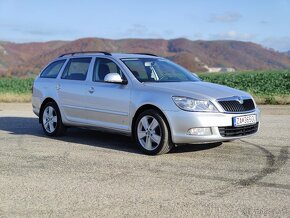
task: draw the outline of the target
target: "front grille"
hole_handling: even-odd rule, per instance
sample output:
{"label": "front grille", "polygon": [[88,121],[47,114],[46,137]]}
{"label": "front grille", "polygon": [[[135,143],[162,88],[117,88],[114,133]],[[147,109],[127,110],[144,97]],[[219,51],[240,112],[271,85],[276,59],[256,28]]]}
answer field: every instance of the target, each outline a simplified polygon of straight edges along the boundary
{"label": "front grille", "polygon": [[257,123],[255,124],[246,126],[236,127],[231,126],[225,127],[219,127],[219,131],[221,136],[226,137],[231,137],[244,136],[256,133],[258,131],[258,127],[259,123]]}
{"label": "front grille", "polygon": [[254,103],[252,99],[244,99],[242,105],[239,101],[235,100],[226,100],[218,101],[219,103],[223,108],[226,112],[241,112],[250,111],[255,109],[255,107]]}

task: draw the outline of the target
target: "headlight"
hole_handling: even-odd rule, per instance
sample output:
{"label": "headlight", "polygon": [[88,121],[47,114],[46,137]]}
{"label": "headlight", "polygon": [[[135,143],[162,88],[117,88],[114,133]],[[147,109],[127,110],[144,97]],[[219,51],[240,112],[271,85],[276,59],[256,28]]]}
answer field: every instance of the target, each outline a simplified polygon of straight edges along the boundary
{"label": "headlight", "polygon": [[172,97],[172,98],[174,102],[180,109],[188,111],[205,112],[218,112],[218,111],[214,105],[209,101],[205,100],[198,100],[190,98],[184,97]]}

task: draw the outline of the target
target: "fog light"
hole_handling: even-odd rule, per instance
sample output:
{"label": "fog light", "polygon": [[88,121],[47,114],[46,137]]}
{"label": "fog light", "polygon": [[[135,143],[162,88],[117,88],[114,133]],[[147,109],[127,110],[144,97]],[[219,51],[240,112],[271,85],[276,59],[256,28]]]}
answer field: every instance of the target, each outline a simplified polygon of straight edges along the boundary
{"label": "fog light", "polygon": [[211,128],[207,128],[209,127],[205,128],[192,128],[188,130],[188,134],[190,135],[205,136],[212,135]]}

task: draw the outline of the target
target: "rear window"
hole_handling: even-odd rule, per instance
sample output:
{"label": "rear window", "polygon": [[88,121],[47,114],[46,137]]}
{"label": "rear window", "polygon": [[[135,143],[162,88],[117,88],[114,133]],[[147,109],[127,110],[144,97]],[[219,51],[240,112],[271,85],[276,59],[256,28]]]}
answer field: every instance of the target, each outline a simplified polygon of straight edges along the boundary
{"label": "rear window", "polygon": [[72,58],[74,59],[70,59],[70,60],[65,68],[61,78],[63,79],[76,80],[86,80],[87,75],[90,64],[92,58]]}
{"label": "rear window", "polygon": [[58,60],[60,61],[56,61],[48,65],[42,72],[40,76],[42,78],[56,78],[58,75],[62,67],[66,60]]}

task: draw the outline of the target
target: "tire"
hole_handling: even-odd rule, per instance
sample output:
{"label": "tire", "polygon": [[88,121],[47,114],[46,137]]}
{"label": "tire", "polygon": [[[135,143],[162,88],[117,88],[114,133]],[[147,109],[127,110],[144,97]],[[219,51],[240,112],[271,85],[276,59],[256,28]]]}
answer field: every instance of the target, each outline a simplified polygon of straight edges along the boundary
{"label": "tire", "polygon": [[171,137],[169,129],[161,113],[156,110],[151,109],[143,112],[137,117],[134,127],[133,132],[134,139],[139,148],[146,154],[151,155],[164,154],[169,152],[173,148],[173,144],[171,140]]}
{"label": "tire", "polygon": [[44,107],[41,113],[41,122],[43,130],[46,135],[55,137],[60,136],[64,134],[66,130],[66,127],[63,125],[60,112],[58,107],[56,103],[54,102],[48,102]]}

